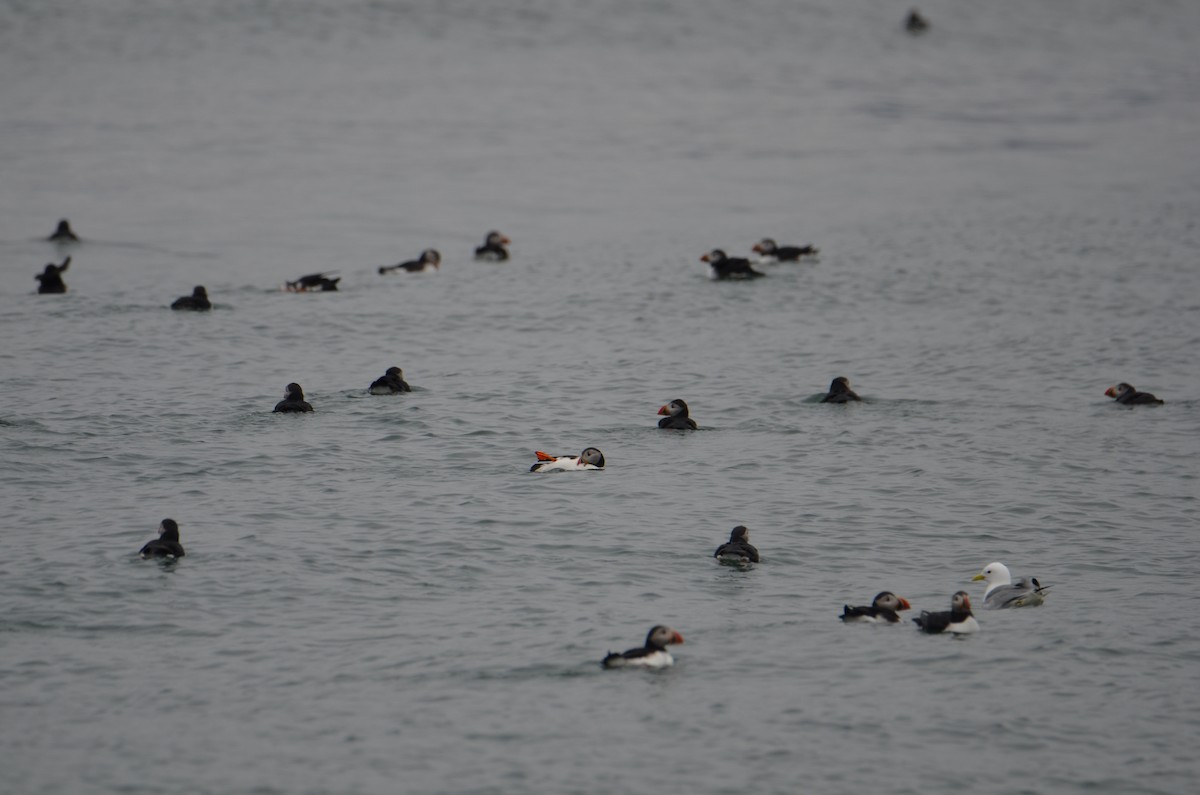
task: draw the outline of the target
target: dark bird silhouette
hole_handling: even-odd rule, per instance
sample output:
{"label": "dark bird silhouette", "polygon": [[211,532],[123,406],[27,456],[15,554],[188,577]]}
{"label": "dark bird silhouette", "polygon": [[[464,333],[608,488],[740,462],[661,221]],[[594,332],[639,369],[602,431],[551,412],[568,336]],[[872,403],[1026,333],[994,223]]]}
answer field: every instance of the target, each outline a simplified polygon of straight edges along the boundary
{"label": "dark bird silhouette", "polygon": [[384,375],[372,382],[367,391],[374,395],[386,395],[403,393],[412,391],[410,386],[404,381],[402,369],[393,365],[387,369]]}
{"label": "dark bird silhouette", "polygon": [[312,412],[314,409],[309,403],[305,401],[303,391],[300,385],[294,382],[287,385],[285,395],[285,399],[277,403],[273,411],[283,413],[295,413]]}
{"label": "dark bird silhouette", "polygon": [[729,258],[722,249],[715,249],[700,257],[701,261],[707,262],[711,265],[716,279],[721,280],[748,279],[760,277],[766,275],[753,269],[749,260],[742,258]]}
{"label": "dark bird silhouette", "polygon": [[46,239],[51,242],[63,243],[78,242],[79,239],[71,228],[68,219],[61,219],[53,233]]}
{"label": "dark bird silhouette", "polygon": [[180,543],[178,526],[174,519],[163,519],[158,529],[159,537],[145,544],[138,553],[142,559],[157,558],[172,560],[185,556],[185,552]]}
{"label": "dark bird silhouette", "polygon": [[484,244],[476,248],[474,254],[476,260],[495,261],[504,261],[509,258],[509,254],[505,246],[510,245],[511,241],[508,237],[494,230],[487,234]]}
{"label": "dark bird silhouette", "polygon": [[747,527],[740,525],[732,529],[729,541],[718,547],[713,556],[723,563],[731,563],[742,565],[752,562],[756,563],[761,560],[757,549],[749,543],[749,532]]}
{"label": "dark bird silhouette", "polygon": [[208,297],[205,286],[194,286],[193,294],[190,296],[184,296],[176,299],[171,305],[172,310],[182,310],[207,311],[212,309],[212,305]]}
{"label": "dark bird silhouette", "polygon": [[61,276],[68,268],[72,260],[68,255],[61,265],[55,265],[51,263],[46,264],[43,272],[34,276],[40,282],[37,292],[41,294],[58,294],[67,292],[67,288]]}
{"label": "dark bird silhouette", "polygon": [[1152,405],[1163,404],[1164,401],[1149,393],[1137,391],[1132,385],[1123,382],[1107,389],[1104,395],[1114,398],[1117,403],[1124,405]]}
{"label": "dark bird silhouette", "polygon": [[425,249],[416,260],[412,260],[388,266],[379,266],[378,271],[381,275],[398,270],[402,270],[412,273],[420,272],[431,269],[440,269],[441,255],[436,249]]}
{"label": "dark bird silhouette", "polygon": [[811,245],[797,246],[778,246],[772,238],[764,238],[751,249],[764,257],[771,257],[781,262],[786,261],[796,261],[805,256],[816,256],[820,250]]}
{"label": "dark bird silhouette", "polygon": [[855,392],[851,390],[848,379],[843,376],[834,379],[831,383],[828,393],[822,398],[821,402],[838,404],[862,400]]}

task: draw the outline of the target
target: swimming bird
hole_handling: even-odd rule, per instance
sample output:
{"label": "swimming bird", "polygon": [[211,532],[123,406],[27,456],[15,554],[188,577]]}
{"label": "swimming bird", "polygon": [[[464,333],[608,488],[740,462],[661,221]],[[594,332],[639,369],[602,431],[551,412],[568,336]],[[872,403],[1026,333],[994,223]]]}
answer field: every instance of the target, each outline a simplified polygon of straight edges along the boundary
{"label": "swimming bird", "polygon": [[179,541],[179,531],[177,523],[172,519],[167,518],[162,521],[158,529],[159,538],[152,540],[144,545],[139,552],[140,557],[144,559],[151,558],[161,558],[172,560],[185,556],[185,552]]}
{"label": "swimming bird", "polygon": [[71,263],[71,257],[67,256],[61,265],[55,265],[51,263],[46,264],[43,272],[34,276],[40,282],[37,292],[41,294],[59,294],[67,292],[67,288],[60,275],[65,272]]}
{"label": "swimming bird", "polygon": [[896,623],[900,621],[898,611],[911,609],[907,600],[889,591],[884,591],[875,596],[870,606],[856,606],[844,605],[843,612],[840,617],[844,622],[881,623]]}
{"label": "swimming bird", "polygon": [[861,399],[855,392],[851,390],[848,379],[843,376],[839,376],[832,381],[827,394],[822,398],[821,403],[829,403],[838,404],[856,401],[861,401]]}
{"label": "swimming bird", "polygon": [[55,230],[46,240],[59,243],[78,242],[79,239],[71,228],[68,219],[61,219],[58,224]]}
{"label": "swimming bird", "polygon": [[753,251],[766,258],[772,258],[779,262],[788,261],[797,261],[804,256],[814,256],[819,254],[819,250],[810,244],[802,246],[778,246],[772,238],[764,238],[752,247]]}
{"label": "swimming bird", "polygon": [[971,611],[969,596],[965,591],[959,591],[952,595],[952,607],[950,611],[935,612],[923,611],[918,617],[911,619],[921,630],[933,634],[948,632],[956,634],[967,634],[979,631],[979,626]]}
{"label": "swimming bird", "polygon": [[303,276],[294,281],[285,282],[285,291],[293,292],[338,291],[338,284],[342,277],[332,277],[335,272],[326,273],[316,273]]}
{"label": "swimming bird", "polygon": [[658,427],[664,429],[698,429],[697,423],[689,417],[689,410],[685,401],[681,399],[675,399],[660,408],[658,415],[666,415],[658,423]]}
{"label": "swimming bird", "polygon": [[474,254],[476,260],[493,261],[504,261],[509,258],[509,254],[505,246],[511,244],[511,239],[497,231],[493,230],[488,233],[482,246],[476,248]]}
{"label": "swimming bird", "polygon": [[730,535],[730,540],[717,548],[713,557],[723,563],[731,563],[737,565],[744,565],[752,562],[756,563],[761,560],[757,549],[749,543],[749,532],[747,527],[740,525],[733,528]]}
{"label": "swimming bird", "polygon": [[286,388],[285,399],[277,403],[273,411],[283,413],[296,413],[311,412],[315,410],[309,403],[305,401],[303,392],[301,386],[297,383],[288,383]]}
{"label": "swimming bird", "polygon": [[650,668],[659,668],[673,665],[674,659],[665,647],[670,644],[682,644],[684,640],[681,634],[664,625],[656,625],[649,632],[643,647],[628,650],[620,654],[609,652],[602,661],[602,666],[607,669],[634,666]]}
{"label": "swimming bird", "polygon": [[1000,562],[993,562],[984,567],[981,572],[972,577],[972,581],[987,581],[987,586],[984,596],[984,606],[993,609],[1033,606],[1044,604],[1044,596],[1050,587],[1042,587],[1036,578],[1021,577],[1013,579],[1008,568]]}
{"label": "swimming bird", "polygon": [[1123,382],[1107,389],[1105,395],[1113,398],[1122,405],[1152,405],[1163,404],[1164,401],[1149,393],[1139,392],[1130,384]]}
{"label": "swimming bird", "polygon": [[918,35],[927,31],[930,26],[927,20],[915,8],[910,10],[905,22],[905,28],[907,32],[914,35]]}
{"label": "swimming bird", "polygon": [[714,249],[701,257],[701,261],[708,262],[712,267],[716,280],[750,279],[766,275],[753,269],[749,260],[742,258],[729,258],[722,249]]}
{"label": "swimming bird", "polygon": [[579,456],[554,456],[541,451],[534,452],[539,461],[530,467],[530,472],[574,471],[600,469],[605,466],[605,459],[600,450],[594,447],[588,447],[583,450]]}
{"label": "swimming bird", "polygon": [[440,269],[441,255],[436,249],[425,249],[416,260],[408,261],[389,266],[380,266],[377,271],[382,275],[392,271],[401,270],[411,273],[421,272],[432,269]]}
{"label": "swimming bird", "polygon": [[184,296],[177,299],[170,305],[173,310],[183,310],[206,311],[212,309],[212,305],[208,297],[205,286],[194,286],[193,294],[190,296]]}
{"label": "swimming bird", "polygon": [[412,391],[410,386],[403,379],[403,372],[401,368],[394,366],[388,368],[384,375],[372,382],[368,390],[371,395],[389,395]]}

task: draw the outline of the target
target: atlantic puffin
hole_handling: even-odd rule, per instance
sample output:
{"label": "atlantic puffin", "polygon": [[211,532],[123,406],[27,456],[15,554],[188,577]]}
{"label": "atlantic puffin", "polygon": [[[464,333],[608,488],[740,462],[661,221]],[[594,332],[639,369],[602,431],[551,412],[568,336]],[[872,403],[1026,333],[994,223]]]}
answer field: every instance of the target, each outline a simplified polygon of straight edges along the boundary
{"label": "atlantic puffin", "polygon": [[650,668],[661,668],[673,665],[673,656],[665,649],[668,644],[682,644],[684,640],[681,634],[664,625],[656,625],[649,632],[643,647],[628,650],[620,654],[609,652],[602,661],[602,666],[607,669],[636,666]]}
{"label": "atlantic puffin", "polygon": [[530,472],[574,471],[602,469],[605,465],[605,460],[601,451],[594,447],[588,447],[583,450],[579,456],[554,456],[541,451],[534,452],[539,461],[531,466]]}
{"label": "atlantic puffin", "polygon": [[718,547],[714,554],[714,558],[723,563],[729,563],[737,565],[744,565],[751,562],[756,563],[761,560],[757,549],[749,543],[749,532],[747,527],[740,525],[732,529],[729,541]]}
{"label": "atlantic puffin", "polygon": [[483,245],[475,249],[475,259],[487,261],[506,261],[510,256],[505,246],[511,244],[511,239],[497,231],[493,230],[488,233]]}
{"label": "atlantic puffin", "polygon": [[212,305],[208,297],[205,286],[196,285],[191,296],[184,296],[177,299],[171,304],[171,309],[176,310],[182,310],[205,311],[212,309]]}
{"label": "atlantic puffin", "polygon": [[49,242],[63,243],[78,242],[79,239],[71,228],[68,219],[61,219],[58,224],[54,232],[46,238]]}
{"label": "atlantic puffin", "polygon": [[1154,405],[1163,404],[1164,401],[1149,393],[1139,392],[1130,384],[1123,382],[1107,389],[1105,395],[1115,399],[1117,403],[1124,405]]}
{"label": "atlantic puffin", "polygon": [[440,269],[441,255],[436,249],[425,249],[416,260],[408,261],[389,266],[380,266],[377,271],[382,275],[392,271],[401,270],[411,273],[421,272],[432,269]]}
{"label": "atlantic puffin", "polygon": [[797,246],[778,246],[772,238],[764,238],[751,249],[765,258],[772,258],[778,262],[791,261],[796,261],[805,256],[816,256],[820,250],[811,245]]}
{"label": "atlantic puffin", "polygon": [[50,263],[46,264],[43,272],[34,276],[40,282],[37,292],[41,294],[59,294],[67,292],[67,288],[60,275],[65,272],[73,259],[69,255],[60,266]]}
{"label": "atlantic puffin", "polygon": [[368,390],[371,395],[386,395],[403,393],[412,391],[410,386],[403,379],[403,372],[401,368],[394,366],[387,369],[384,375],[372,382]]}
{"label": "atlantic puffin", "polygon": [[158,529],[159,537],[145,544],[139,551],[139,556],[144,559],[153,558],[161,558],[172,560],[185,556],[185,552],[179,541],[179,531],[177,523],[172,519],[167,518],[162,521]]}
{"label": "atlantic puffin", "polygon": [[714,249],[701,257],[701,261],[707,262],[711,265],[716,280],[750,279],[766,275],[753,269],[749,260],[742,258],[729,258],[722,249]]}
{"label": "atlantic puffin", "polygon": [[657,414],[665,416],[658,423],[658,428],[665,429],[678,429],[685,430],[698,428],[697,423],[689,417],[689,410],[685,401],[681,399],[675,399],[660,408]]}
{"label": "atlantic puffin", "polygon": [[296,413],[311,412],[315,409],[305,400],[301,386],[294,382],[287,385],[286,390],[285,399],[277,403],[273,411],[281,413]]}
{"label": "atlantic puffin", "polygon": [[839,376],[832,381],[827,394],[822,398],[821,403],[829,403],[838,404],[856,401],[861,401],[861,399],[855,392],[851,390],[848,379],[843,376]]}
{"label": "atlantic puffin", "polygon": [[342,277],[333,277],[333,273],[316,273],[303,276],[294,281],[285,282],[285,290],[289,292],[303,292],[338,291],[338,284]]}
{"label": "atlantic puffin", "polygon": [[973,633],[979,631],[979,626],[971,611],[969,596],[965,591],[959,591],[952,595],[952,607],[950,611],[933,612],[923,611],[918,617],[911,619],[923,631],[933,634],[948,632],[956,634],[962,634]]}
{"label": "atlantic puffin", "polygon": [[973,577],[971,581],[985,581],[987,585],[984,596],[984,606],[993,609],[1010,608],[1043,605],[1048,587],[1042,587],[1036,577],[1021,577],[1013,579],[1008,568],[1003,563],[995,562],[986,565],[981,571]]}
{"label": "atlantic puffin", "polygon": [[896,623],[901,621],[897,611],[908,610],[911,606],[907,600],[889,591],[884,591],[875,596],[870,606],[856,606],[844,605],[843,612],[840,617],[843,622],[882,623]]}

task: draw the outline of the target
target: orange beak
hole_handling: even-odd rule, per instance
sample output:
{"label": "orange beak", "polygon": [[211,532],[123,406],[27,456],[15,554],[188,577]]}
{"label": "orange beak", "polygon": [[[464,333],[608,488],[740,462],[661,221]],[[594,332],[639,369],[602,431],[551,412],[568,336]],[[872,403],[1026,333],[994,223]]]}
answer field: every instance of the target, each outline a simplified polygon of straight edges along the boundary
{"label": "orange beak", "polygon": [[669,409],[667,405],[663,405],[657,413],[659,415],[669,415]]}
{"label": "orange beak", "polygon": [[684,640],[683,636],[677,631],[673,633],[671,642],[675,644],[683,644]]}
{"label": "orange beak", "polygon": [[709,262],[711,261],[709,255],[710,254],[705,254],[700,259],[700,260],[705,262]]}
{"label": "orange beak", "polygon": [[1115,385],[1107,389],[1104,394],[1110,397],[1117,397],[1117,391]]}
{"label": "orange beak", "polygon": [[901,610],[906,610],[911,609],[911,605],[906,599],[902,597],[898,597]]}
{"label": "orange beak", "polygon": [[755,244],[752,248],[753,251],[757,253],[762,253],[762,248],[761,244]]}
{"label": "orange beak", "polygon": [[510,245],[512,241],[506,236],[502,236],[501,238],[501,242],[506,245]]}

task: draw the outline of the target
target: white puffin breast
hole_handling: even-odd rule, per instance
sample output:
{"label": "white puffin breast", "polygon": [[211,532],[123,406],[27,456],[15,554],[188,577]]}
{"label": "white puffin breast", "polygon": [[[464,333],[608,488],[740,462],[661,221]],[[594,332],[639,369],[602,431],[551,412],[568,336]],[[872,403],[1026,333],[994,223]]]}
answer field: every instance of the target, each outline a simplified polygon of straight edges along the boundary
{"label": "white puffin breast", "polygon": [[625,660],[625,665],[638,666],[653,668],[659,668],[673,665],[673,657],[667,650],[660,650],[644,656]]}
{"label": "white puffin breast", "polygon": [[946,631],[958,634],[968,634],[978,632],[980,628],[974,616],[969,616],[965,621],[949,624]]}
{"label": "white puffin breast", "polygon": [[546,462],[536,471],[569,471],[590,470],[599,469],[599,467],[586,463],[580,462],[579,457],[560,457],[555,460]]}

